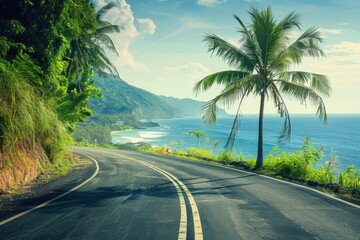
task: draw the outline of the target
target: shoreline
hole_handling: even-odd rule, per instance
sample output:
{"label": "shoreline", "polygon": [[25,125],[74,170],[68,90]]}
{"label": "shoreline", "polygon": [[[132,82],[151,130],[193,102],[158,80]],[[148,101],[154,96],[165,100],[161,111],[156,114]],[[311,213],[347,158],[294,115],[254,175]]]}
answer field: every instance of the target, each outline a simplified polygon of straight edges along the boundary
{"label": "shoreline", "polygon": [[129,129],[121,130],[117,130],[111,131],[111,135],[112,134],[118,133],[127,132],[135,129],[131,128]]}

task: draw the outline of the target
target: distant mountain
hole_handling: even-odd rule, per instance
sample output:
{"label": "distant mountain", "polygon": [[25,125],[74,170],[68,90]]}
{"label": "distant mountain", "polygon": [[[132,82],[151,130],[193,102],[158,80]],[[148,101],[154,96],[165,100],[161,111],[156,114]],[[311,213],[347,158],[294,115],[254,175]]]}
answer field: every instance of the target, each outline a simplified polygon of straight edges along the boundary
{"label": "distant mountain", "polygon": [[[131,114],[135,116],[139,119],[145,119],[149,120],[154,119],[179,117],[188,116],[198,116],[202,114],[201,107],[205,102],[202,102],[190,99],[179,99],[172,97],[158,96],[145,90],[133,86],[127,83],[118,77],[108,76],[101,76],[97,74],[92,78],[95,80],[95,87],[100,88],[104,97],[99,99],[90,99],[90,105],[96,115],[122,115]],[[218,109],[218,115],[227,115],[223,109]]]}
{"label": "distant mountain", "polygon": [[[180,116],[200,116],[203,111],[201,109],[205,102],[198,101],[191,99],[187,98],[181,99],[175,98],[173,97],[159,96],[160,99],[171,106],[175,107],[179,112]],[[223,108],[218,108],[217,111],[217,115],[220,116],[224,116],[228,115]]]}

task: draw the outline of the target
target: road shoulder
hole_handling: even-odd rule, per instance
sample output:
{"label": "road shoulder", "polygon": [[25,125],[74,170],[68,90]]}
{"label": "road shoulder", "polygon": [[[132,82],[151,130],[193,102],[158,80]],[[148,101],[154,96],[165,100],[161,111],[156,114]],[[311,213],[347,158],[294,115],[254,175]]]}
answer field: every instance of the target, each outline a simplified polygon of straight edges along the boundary
{"label": "road shoulder", "polygon": [[96,168],[95,163],[91,160],[84,157],[80,157],[77,162],[69,173],[65,175],[55,177],[50,180],[39,180],[40,178],[24,186],[19,189],[20,194],[4,194],[0,195],[0,221],[4,220],[15,215],[32,208],[57,196],[68,191],[74,187],[80,184],[90,177],[94,172]]}

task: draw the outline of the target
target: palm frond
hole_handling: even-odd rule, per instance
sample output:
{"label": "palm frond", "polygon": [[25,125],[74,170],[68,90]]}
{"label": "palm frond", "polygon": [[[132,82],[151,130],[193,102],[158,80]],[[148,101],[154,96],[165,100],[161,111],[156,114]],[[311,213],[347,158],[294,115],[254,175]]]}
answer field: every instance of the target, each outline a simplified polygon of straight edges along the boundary
{"label": "palm frond", "polygon": [[240,25],[240,27],[237,31],[242,34],[241,43],[241,49],[248,58],[252,61],[252,66],[253,64],[252,70],[257,69],[259,70],[262,63],[261,62],[261,58],[259,57],[261,52],[258,42],[256,41],[256,37],[252,30],[253,29],[248,29],[242,21],[237,15],[233,15]]}
{"label": "palm frond", "polygon": [[288,47],[287,50],[288,55],[294,62],[295,63],[301,63],[302,58],[306,56],[316,57],[320,57],[325,56],[324,52],[319,48],[318,43],[322,42],[321,31],[317,28],[309,28]]}
{"label": "palm frond", "polygon": [[277,80],[280,85],[281,92],[285,93],[297,99],[301,104],[305,104],[306,105],[308,101],[317,107],[316,115],[318,115],[321,121],[322,120],[326,125],[327,121],[327,117],[326,108],[322,98],[314,90],[309,87],[305,86],[301,84],[295,83],[289,81],[283,80]]}
{"label": "palm frond", "polygon": [[111,50],[113,52],[117,55],[118,55],[118,53],[114,44],[112,40],[108,35],[105,34],[94,36],[95,37],[93,41],[97,44],[96,45],[100,46],[105,49]]}
{"label": "palm frond", "polygon": [[225,151],[231,152],[235,141],[238,130],[240,123],[240,116],[241,118],[240,110],[243,100],[245,96],[245,93],[241,98],[240,102],[239,103],[237,111],[233,122],[232,127],[230,132],[226,143],[224,147],[227,150]]}
{"label": "palm frond", "polygon": [[301,28],[300,19],[300,15],[295,12],[291,12],[291,13],[287,15],[284,19],[280,21],[277,25],[281,28],[286,31],[288,30],[292,30],[295,26],[296,27],[300,30]]}
{"label": "palm frond", "polygon": [[204,36],[204,41],[207,42],[208,50],[208,52],[211,52],[222,58],[230,67],[233,67],[240,70],[244,70],[249,72],[253,72],[254,66],[253,61],[239,48],[226,41],[220,37],[214,34],[208,34]]}
{"label": "palm frond", "polygon": [[298,83],[303,85],[308,84],[311,88],[320,93],[325,95],[326,96],[330,96],[330,95],[332,91],[328,78],[324,75],[307,72],[299,71],[290,71],[286,72],[283,72],[281,75],[285,80],[290,81],[294,83]]}
{"label": "palm frond", "polygon": [[108,34],[113,33],[119,33],[122,31],[120,30],[125,30],[125,28],[123,26],[119,25],[106,25],[108,26],[103,26],[98,28],[95,32],[96,35]]}
{"label": "palm frond", "polygon": [[291,126],[290,115],[284,100],[282,97],[280,92],[276,85],[275,85],[273,81],[270,86],[271,91],[268,92],[270,92],[276,108],[277,108],[277,111],[280,116],[281,117],[285,119],[283,127],[279,135],[278,140],[281,143],[285,143],[290,141],[291,135]]}
{"label": "palm frond", "polygon": [[211,87],[215,84],[225,84],[225,85],[239,80],[249,75],[250,74],[248,72],[234,71],[229,70],[231,71],[224,71],[212,74],[206,77],[199,81],[194,85],[193,90],[194,94],[196,95],[201,92],[205,91]]}
{"label": "palm frond", "polygon": [[249,95],[250,92],[252,92],[254,87],[258,88],[258,81],[262,81],[264,79],[258,75],[249,75],[239,80],[228,84],[227,84],[225,88],[221,91],[219,95],[204,104],[202,108],[205,112],[203,115],[203,119],[206,124],[211,125],[216,122],[216,113],[217,105],[227,108],[232,106],[236,102]]}
{"label": "palm frond", "polygon": [[205,110],[205,111],[202,116],[203,121],[208,125],[212,125],[216,123],[217,118],[216,114],[217,106],[217,101],[219,100],[220,96],[218,96],[213,99],[206,102],[201,108],[201,110]]}
{"label": "palm frond", "polygon": [[111,2],[107,4],[101,8],[96,12],[96,18],[98,22],[103,20],[104,15],[112,8],[117,6],[115,4],[114,2]]}

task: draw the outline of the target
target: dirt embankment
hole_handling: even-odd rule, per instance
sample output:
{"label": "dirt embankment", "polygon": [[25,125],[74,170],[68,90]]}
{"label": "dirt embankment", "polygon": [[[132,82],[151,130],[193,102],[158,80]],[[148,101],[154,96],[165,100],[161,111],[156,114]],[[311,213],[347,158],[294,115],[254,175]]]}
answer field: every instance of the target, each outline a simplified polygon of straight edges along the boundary
{"label": "dirt embankment", "polygon": [[36,147],[29,149],[23,146],[20,146],[15,153],[9,154],[0,151],[0,193],[6,192],[12,189],[15,189],[28,183],[36,179],[39,175],[43,173],[43,169],[47,169],[45,168],[51,165],[44,151],[41,147]]}

